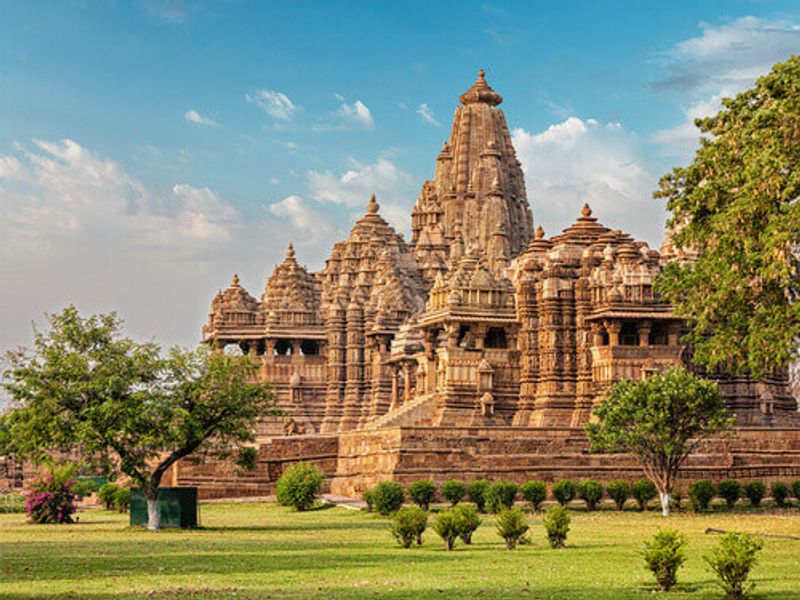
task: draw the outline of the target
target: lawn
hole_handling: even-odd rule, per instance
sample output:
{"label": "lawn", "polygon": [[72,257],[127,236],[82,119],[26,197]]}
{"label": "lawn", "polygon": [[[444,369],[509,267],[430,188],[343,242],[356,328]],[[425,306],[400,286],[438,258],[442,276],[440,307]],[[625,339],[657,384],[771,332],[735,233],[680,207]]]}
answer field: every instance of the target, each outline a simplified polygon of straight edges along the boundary
{"label": "lawn", "polygon": [[[201,508],[202,529],[191,531],[166,530],[154,533],[127,527],[126,516],[98,509],[81,510],[79,523],[71,526],[34,526],[25,524],[23,514],[0,514],[0,598],[382,598],[503,598],[507,597],[619,599],[648,597],[655,588],[638,555],[642,542],[665,524],[685,532],[690,540],[688,560],[672,596],[684,598],[721,598],[701,557],[718,537],[704,532],[708,528],[800,536],[800,512],[796,508],[762,514],[720,512],[707,515],[677,514],[666,521],[657,513],[572,510],[572,529],[565,550],[549,550],[538,515],[530,516],[532,543],[509,553],[495,532],[493,518],[486,515],[472,546],[458,545],[455,551],[445,552],[435,532],[426,531],[424,546],[401,550],[387,531],[387,520],[373,514],[334,507],[299,514],[267,502],[230,504],[204,504]],[[766,539],[759,566],[755,567],[756,598],[800,598],[800,540]]]}

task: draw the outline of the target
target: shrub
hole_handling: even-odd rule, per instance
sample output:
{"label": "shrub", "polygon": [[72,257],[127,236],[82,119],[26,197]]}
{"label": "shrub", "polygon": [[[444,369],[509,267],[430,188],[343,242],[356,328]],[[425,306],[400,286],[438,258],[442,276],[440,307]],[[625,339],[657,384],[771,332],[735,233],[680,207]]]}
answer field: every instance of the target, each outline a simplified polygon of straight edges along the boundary
{"label": "shrub", "polygon": [[521,537],[528,531],[529,527],[525,521],[525,516],[520,508],[514,507],[500,512],[498,516],[496,525],[498,534],[506,541],[506,546],[508,550],[514,550]]}
{"label": "shrub", "polygon": [[778,507],[784,507],[789,494],[789,486],[784,482],[776,481],[772,483],[770,488],[772,497]]}
{"label": "shrub", "polygon": [[91,479],[78,479],[73,486],[73,492],[77,498],[84,498],[90,495],[98,489],[96,483]]}
{"label": "shrub", "polygon": [[475,480],[469,483],[467,487],[467,494],[469,499],[474,503],[475,503],[479,512],[484,512],[486,504],[486,492],[489,486],[489,482],[483,479]]}
{"label": "shrub", "polygon": [[452,550],[459,535],[459,525],[457,517],[452,509],[448,509],[437,515],[435,519],[432,527],[437,534],[441,537],[444,542],[446,551]]}
{"label": "shrub", "polygon": [[74,522],[72,515],[76,512],[75,497],[72,487],[76,482],[72,477],[73,465],[54,467],[47,473],[32,481],[27,488],[25,508],[31,522],[39,524],[68,524]]}
{"label": "shrub", "polygon": [[373,503],[375,510],[382,515],[387,516],[397,511],[402,505],[405,499],[405,493],[402,487],[399,483],[391,481],[384,481],[375,486],[371,492]]}
{"label": "shrub", "polygon": [[490,484],[486,492],[486,505],[488,510],[493,513],[498,513],[503,510],[511,508],[513,506],[518,489],[516,485],[510,482],[501,480]]}
{"label": "shrub", "polygon": [[98,497],[106,510],[113,510],[114,507],[113,502],[115,493],[119,486],[113,483],[109,483],[102,485],[98,492]]}
{"label": "shrub", "polygon": [[753,507],[758,507],[766,494],[766,487],[764,483],[760,481],[750,481],[745,484],[743,490],[745,495],[748,499]]}
{"label": "shrub", "polygon": [[623,510],[625,504],[630,496],[631,491],[630,486],[628,483],[622,480],[614,480],[609,483],[607,487],[607,492],[609,496],[614,502],[618,510]]}
{"label": "shrub", "polygon": [[597,505],[602,499],[604,495],[604,490],[602,485],[598,482],[594,480],[584,480],[578,483],[577,490],[578,497],[586,503],[587,509],[591,511],[596,509]]}
{"label": "shrub", "polygon": [[671,497],[672,505],[676,511],[680,511],[682,506],[683,492],[682,487],[676,486],[672,491]]}
{"label": "shrub", "polygon": [[568,513],[564,507],[560,505],[555,505],[548,508],[544,516],[542,521],[547,533],[548,542],[552,548],[560,548],[564,547],[568,532],[569,532],[570,518]]}
{"label": "shrub", "polygon": [[532,507],[535,511],[539,511],[542,503],[546,498],[546,486],[543,481],[535,480],[525,482],[520,488],[520,491],[523,498],[530,503]]}
{"label": "shrub", "polygon": [[686,560],[684,549],[686,542],[685,536],[674,530],[661,530],[649,541],[644,544],[643,556],[647,567],[652,571],[662,591],[669,591],[676,583],[678,570]]}
{"label": "shrub", "polygon": [[800,501],[800,480],[796,480],[792,483],[791,487],[793,496],[799,501]]}
{"label": "shrub", "polygon": [[451,506],[454,506],[462,500],[466,494],[466,486],[462,482],[455,480],[449,480],[444,482],[441,489],[441,494],[446,500],[450,502]]}
{"label": "shrub", "polygon": [[724,591],[727,598],[737,600],[747,598],[755,583],[747,583],[750,571],[757,562],[757,554],[762,547],[762,542],[753,538],[747,534],[731,532],[723,535],[719,542],[704,559],[719,579],[718,584]]}
{"label": "shrub", "polygon": [[26,512],[26,503],[25,498],[23,495],[15,493],[8,493],[4,494],[0,494],[0,514],[7,513],[21,513]]}
{"label": "shrub", "polygon": [[117,487],[112,498],[112,505],[114,509],[121,513],[124,513],[128,511],[130,505],[131,493],[129,488],[125,487]]}
{"label": "shrub", "polygon": [[731,479],[722,480],[718,485],[718,493],[725,501],[729,509],[733,509],[736,503],[741,496],[742,490],[742,486],[738,481]]}
{"label": "shrub", "polygon": [[642,478],[633,483],[631,487],[631,492],[639,507],[639,509],[643,511],[647,509],[647,504],[657,496],[657,491],[655,485],[647,479]]}
{"label": "shrub", "polygon": [[372,491],[373,490],[367,489],[362,492],[362,499],[366,504],[366,511],[371,513],[374,509],[374,501]]}
{"label": "shrub", "polygon": [[420,546],[422,543],[422,535],[427,526],[428,516],[427,512],[419,507],[414,506],[400,508],[394,515],[391,531],[398,542],[403,548],[409,548],[415,540]]}
{"label": "shrub", "polygon": [[281,476],[276,485],[276,494],[278,503],[284,506],[292,507],[299,511],[306,511],[314,506],[319,496],[324,476],[318,467],[304,462],[300,462],[289,467]]}
{"label": "shrub", "polygon": [[481,520],[475,507],[465,504],[457,504],[452,510],[457,520],[458,535],[465,544],[471,544],[472,536],[475,530],[480,526]]}
{"label": "shrub", "polygon": [[575,498],[576,492],[576,485],[570,480],[565,479],[554,482],[551,490],[554,497],[561,506],[566,506]]}
{"label": "shrub", "polygon": [[418,480],[411,485],[409,489],[409,498],[422,509],[427,511],[435,497],[437,489],[435,484],[429,480]]}
{"label": "shrub", "polygon": [[709,480],[699,480],[691,483],[689,487],[689,495],[692,509],[697,512],[704,512],[708,510],[711,501],[715,495],[716,490],[714,484]]}

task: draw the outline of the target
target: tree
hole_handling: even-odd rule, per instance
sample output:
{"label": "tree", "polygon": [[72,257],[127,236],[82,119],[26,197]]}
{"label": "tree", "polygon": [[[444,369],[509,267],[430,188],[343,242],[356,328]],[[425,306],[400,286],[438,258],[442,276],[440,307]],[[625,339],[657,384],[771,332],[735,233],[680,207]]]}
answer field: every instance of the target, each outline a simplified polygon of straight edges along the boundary
{"label": "tree", "polygon": [[14,404],[5,424],[7,443],[19,455],[36,459],[51,451],[79,449],[83,456],[102,459],[130,477],[141,488],[148,505],[148,529],[160,528],[158,490],[164,473],[179,460],[195,454],[231,458],[253,438],[253,425],[258,418],[278,412],[270,388],[255,379],[258,364],[249,357],[235,357],[201,348],[191,352],[173,348],[165,357],[155,343],[138,343],[122,335],[122,323],[114,313],[82,318],[73,306],[58,314],[49,316],[50,330],[36,334],[32,350],[21,348],[8,354],[10,368],[5,372],[3,384]]}
{"label": "tree", "polygon": [[694,350],[693,360],[711,370],[720,366],[731,372],[746,374],[759,378],[785,367],[796,357],[800,323],[800,259],[797,248],[800,241],[800,139],[800,56],[793,56],[756,82],[755,87],[723,102],[723,109],[717,115],[695,121],[704,137],[692,163],[663,177],[655,197],[667,199],[674,246],[693,249],[699,253],[695,261],[670,262],[655,286],[662,297],[673,304],[677,315],[685,319],[689,328],[686,338]]}
{"label": "tree", "polygon": [[686,459],[704,438],[730,431],[734,422],[724,407],[716,383],[701,378],[690,373],[682,366],[677,366],[638,382],[620,381],[612,387],[594,411],[597,421],[586,425],[592,452],[629,452],[640,461],[646,476],[657,487],[664,517],[669,515],[669,501],[678,472]]}

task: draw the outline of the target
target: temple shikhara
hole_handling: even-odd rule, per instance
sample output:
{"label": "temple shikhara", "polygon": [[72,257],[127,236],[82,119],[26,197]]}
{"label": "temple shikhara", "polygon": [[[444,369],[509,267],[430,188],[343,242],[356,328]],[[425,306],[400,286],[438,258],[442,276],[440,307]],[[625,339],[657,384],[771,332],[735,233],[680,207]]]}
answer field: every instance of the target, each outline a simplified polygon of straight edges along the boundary
{"label": "temple shikhara", "polygon": [[[693,259],[692,251],[672,247],[668,238],[659,250],[601,222],[588,204],[579,209],[574,223],[550,238],[537,226],[501,105],[504,98],[489,86],[482,70],[473,86],[460,96],[450,134],[436,159],[433,179],[424,182],[411,214],[412,236],[408,242],[382,218],[378,198],[365,199],[365,215],[354,224],[348,239],[335,243],[322,271],[309,272],[290,244],[282,262],[273,270],[259,299],[243,288],[236,277],[213,300],[202,340],[216,349],[254,354],[261,362],[261,377],[272,384],[285,415],[264,420],[258,428],[259,465],[253,473],[240,473],[226,464],[183,461],[172,472],[174,484],[199,485],[206,497],[268,492],[286,463],[304,459],[321,465],[334,492],[353,495],[380,480],[506,478],[639,477],[638,466],[625,456],[589,455],[583,427],[607,386],[622,379],[638,379],[691,358],[680,342],[682,322],[653,291],[653,280],[668,261]],[[688,462],[686,478],[800,476],[800,435],[797,405],[782,374],[762,382],[713,373],[739,426],[737,437],[709,442]]]}

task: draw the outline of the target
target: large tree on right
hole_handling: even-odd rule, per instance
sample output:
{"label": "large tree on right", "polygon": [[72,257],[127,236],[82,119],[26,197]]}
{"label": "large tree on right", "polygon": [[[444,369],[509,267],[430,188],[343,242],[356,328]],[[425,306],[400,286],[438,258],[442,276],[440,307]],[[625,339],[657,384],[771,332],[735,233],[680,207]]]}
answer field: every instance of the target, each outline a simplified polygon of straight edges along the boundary
{"label": "large tree on right", "polygon": [[674,246],[697,250],[697,260],[670,263],[656,284],[659,292],[688,323],[687,341],[693,347],[693,360],[709,369],[723,367],[726,371],[760,378],[787,366],[797,355],[797,341],[800,334],[800,285],[798,251],[800,239],[800,56],[793,56],[757,81],[753,88],[723,102],[723,108],[717,115],[695,121],[704,136],[691,164],[662,177],[656,197],[667,199]]}

